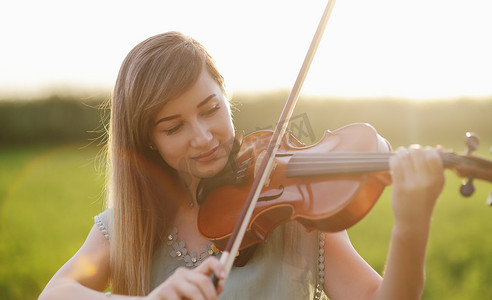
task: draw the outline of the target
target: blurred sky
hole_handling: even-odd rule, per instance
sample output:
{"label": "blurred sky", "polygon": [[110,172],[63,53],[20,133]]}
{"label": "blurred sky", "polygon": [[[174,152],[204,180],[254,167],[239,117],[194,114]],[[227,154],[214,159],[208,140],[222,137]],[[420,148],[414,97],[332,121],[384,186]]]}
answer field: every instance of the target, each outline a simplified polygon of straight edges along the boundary
{"label": "blurred sky", "polygon": [[[127,53],[139,42],[152,35],[170,30],[179,30],[198,39],[211,52],[223,74],[231,91],[290,89],[294,82],[327,1],[309,0],[272,0],[130,1],[100,0],[70,1],[65,0],[27,1],[3,1],[0,5],[0,95],[15,95],[38,94],[47,90],[75,87],[104,89],[110,91],[121,63]],[[492,0],[411,0],[338,0],[303,88],[302,93],[329,96],[358,97],[376,97],[389,96],[416,99],[492,96]]]}

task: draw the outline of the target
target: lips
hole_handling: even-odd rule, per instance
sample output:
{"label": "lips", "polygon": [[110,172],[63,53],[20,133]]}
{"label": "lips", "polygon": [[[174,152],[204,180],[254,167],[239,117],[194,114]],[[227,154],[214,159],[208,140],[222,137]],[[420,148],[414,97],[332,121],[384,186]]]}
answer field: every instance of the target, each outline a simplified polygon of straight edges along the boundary
{"label": "lips", "polygon": [[199,162],[208,162],[213,160],[218,156],[219,152],[219,146],[216,146],[216,147],[210,150],[199,155],[193,157],[193,159]]}

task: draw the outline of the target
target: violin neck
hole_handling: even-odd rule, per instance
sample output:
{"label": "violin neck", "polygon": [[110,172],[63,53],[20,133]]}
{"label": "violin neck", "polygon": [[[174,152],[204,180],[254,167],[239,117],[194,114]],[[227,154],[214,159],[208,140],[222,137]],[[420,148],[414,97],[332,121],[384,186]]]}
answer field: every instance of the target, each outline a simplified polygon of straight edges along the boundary
{"label": "violin neck", "polygon": [[[288,164],[286,170],[286,177],[326,175],[347,175],[361,173],[377,172],[389,170],[389,159],[394,153],[388,152],[380,153],[376,152],[372,153],[355,152],[339,153],[297,153],[293,155]],[[455,165],[455,154],[442,152],[440,154],[444,167],[450,167]]]}

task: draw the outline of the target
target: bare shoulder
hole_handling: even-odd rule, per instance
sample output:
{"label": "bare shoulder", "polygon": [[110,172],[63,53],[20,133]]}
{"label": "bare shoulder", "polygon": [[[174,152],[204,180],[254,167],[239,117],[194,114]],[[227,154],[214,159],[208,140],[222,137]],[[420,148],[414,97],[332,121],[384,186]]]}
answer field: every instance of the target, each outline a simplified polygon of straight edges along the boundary
{"label": "bare shoulder", "polygon": [[90,231],[84,243],[78,251],[60,268],[47,285],[45,290],[57,287],[68,282],[77,283],[92,289],[102,291],[107,287],[109,280],[110,243],[95,224]]}
{"label": "bare shoulder", "polygon": [[346,231],[332,233],[324,233],[324,255],[325,275],[324,290],[331,299],[362,299],[367,295],[372,294],[379,285],[381,281],[381,277],[359,254],[354,248]]}
{"label": "bare shoulder", "polygon": [[343,254],[353,249],[351,242],[347,233],[344,229],[343,231],[331,233],[323,233],[325,242],[325,251],[328,251],[332,255],[338,256],[339,254]]}

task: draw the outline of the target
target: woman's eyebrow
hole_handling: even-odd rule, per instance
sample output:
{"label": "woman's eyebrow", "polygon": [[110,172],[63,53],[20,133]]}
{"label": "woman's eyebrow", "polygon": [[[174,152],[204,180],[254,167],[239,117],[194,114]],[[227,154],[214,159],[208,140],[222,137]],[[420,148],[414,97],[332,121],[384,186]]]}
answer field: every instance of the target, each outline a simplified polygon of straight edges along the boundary
{"label": "woman's eyebrow", "polygon": [[177,115],[173,115],[159,119],[154,125],[155,126],[156,126],[160,123],[162,122],[171,120],[179,117],[180,116],[178,113]]}
{"label": "woman's eyebrow", "polygon": [[210,100],[214,97],[216,96],[216,94],[212,94],[210,95],[200,102],[197,106],[197,108],[198,108],[204,105]]}
{"label": "woman's eyebrow", "polygon": [[[156,122],[154,125],[155,126],[162,122],[171,120],[179,117],[181,115],[177,114],[175,115],[173,115],[162,118],[157,121]],[[216,94],[212,94],[208,96],[197,105],[197,109],[198,108],[204,105],[209,101],[216,96]]]}

